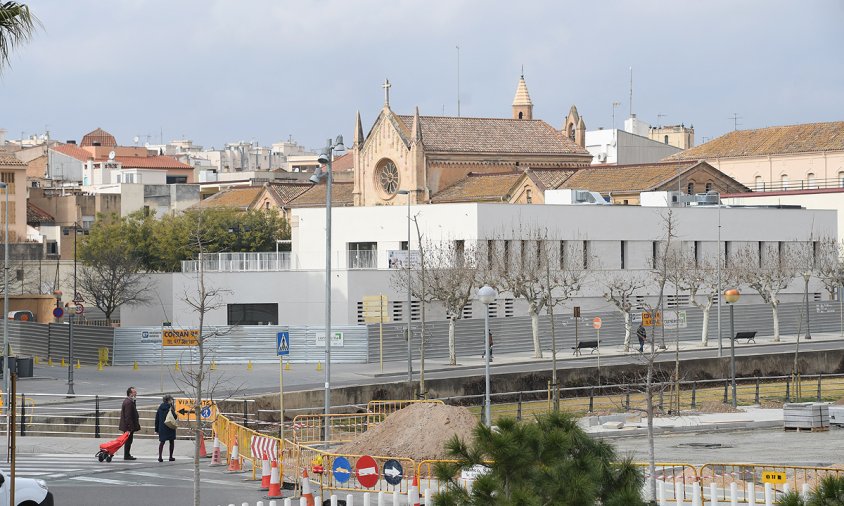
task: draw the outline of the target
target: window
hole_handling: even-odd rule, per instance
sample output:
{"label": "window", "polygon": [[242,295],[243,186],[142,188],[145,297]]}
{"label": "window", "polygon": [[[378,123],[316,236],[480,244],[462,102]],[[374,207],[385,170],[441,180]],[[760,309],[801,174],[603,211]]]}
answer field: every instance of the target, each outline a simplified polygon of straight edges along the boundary
{"label": "window", "polygon": [[487,267],[492,269],[493,265],[495,247],[495,244],[493,240],[487,240],[487,247],[486,245],[487,252]]}
{"label": "window", "polygon": [[664,137],[664,144],[669,144],[669,137],[670,136],[666,135]]}
{"label": "window", "polygon": [[400,250],[405,251],[409,250],[408,249],[408,241],[401,241],[400,246]]}
{"label": "window", "polygon": [[687,194],[690,195],[694,194],[695,187],[695,183],[693,182],[689,182],[687,186]]}
{"label": "window", "polygon": [[724,243],[724,267],[726,268],[730,266],[730,243],[726,241]]}
{"label": "window", "polygon": [[399,188],[400,182],[399,172],[395,163],[391,160],[387,159],[379,165],[375,172],[376,177],[376,181],[381,191],[388,195],[394,195]]}
{"label": "window", "polygon": [[519,112],[518,115],[518,119],[523,119],[523,112]]}
{"label": "window", "polygon": [[705,184],[705,190],[707,193],[712,191],[713,187],[713,183],[710,181]]}
{"label": "window", "polygon": [[764,242],[760,241],[758,243],[758,267],[762,268],[763,264],[763,252],[764,248],[763,243]]}
{"label": "window", "polygon": [[559,269],[565,269],[566,265],[566,241],[560,241],[559,248]]}
{"label": "window", "polygon": [[620,267],[621,269],[625,269],[625,259],[626,255],[627,241],[621,241],[620,244]]}
{"label": "window", "polygon": [[3,171],[5,172],[0,173],[0,179],[3,183],[8,184],[14,184],[14,172],[9,172]]}
{"label": "window", "polygon": [[373,242],[363,242],[359,243],[348,243],[348,269],[372,269],[377,267],[377,243]]}
{"label": "window", "polygon": [[694,264],[696,267],[699,266],[700,254],[700,241],[695,241],[693,246],[694,248],[694,253],[693,251],[694,259]]}
{"label": "window", "polygon": [[842,171],[838,173],[838,179],[839,185],[840,187],[844,187],[844,171]]}
{"label": "window", "polygon": [[187,176],[172,176],[168,175],[167,177],[166,175],[166,184],[186,184],[187,182]]}
{"label": "window", "polygon": [[463,267],[465,259],[465,240],[457,240],[454,242],[455,254],[454,264],[458,267]]}
{"label": "window", "polygon": [[589,269],[589,241],[584,240],[582,247],[582,269]]}
{"label": "window", "polygon": [[787,189],[789,185],[789,179],[787,174],[782,174],[780,180],[781,178],[781,185],[782,189]]}
{"label": "window", "polygon": [[525,191],[526,197],[526,203],[528,204],[532,204],[532,194],[531,189],[526,189],[526,193]]}
{"label": "window", "polygon": [[251,304],[227,304],[227,325],[278,325],[278,303],[253,303]]}
{"label": "window", "polygon": [[655,267],[657,266],[658,246],[658,242],[654,241],[652,243],[652,250],[651,267]]}
{"label": "window", "polygon": [[[764,191],[765,187],[762,177],[757,175],[755,178],[755,187],[756,191]],[[844,179],[842,179],[842,186],[844,186]]]}

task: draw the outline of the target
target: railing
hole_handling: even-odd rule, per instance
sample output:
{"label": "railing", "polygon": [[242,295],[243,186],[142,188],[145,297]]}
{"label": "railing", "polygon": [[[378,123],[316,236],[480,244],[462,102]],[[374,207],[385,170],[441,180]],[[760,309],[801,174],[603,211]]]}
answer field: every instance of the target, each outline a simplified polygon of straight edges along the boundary
{"label": "railing", "polygon": [[189,273],[198,272],[201,260],[204,272],[252,272],[275,271],[285,271],[291,269],[291,252],[244,252],[242,253],[210,253],[202,254],[199,260],[182,260],[182,272]]}
{"label": "railing", "polygon": [[838,178],[818,179],[813,178],[809,179],[801,180],[772,181],[774,182],[760,181],[747,185],[754,192],[768,192],[781,191],[838,188],[844,189],[844,178]]}
{"label": "railing", "polygon": [[373,269],[377,268],[377,251],[371,250],[349,250],[348,252],[347,269]]}

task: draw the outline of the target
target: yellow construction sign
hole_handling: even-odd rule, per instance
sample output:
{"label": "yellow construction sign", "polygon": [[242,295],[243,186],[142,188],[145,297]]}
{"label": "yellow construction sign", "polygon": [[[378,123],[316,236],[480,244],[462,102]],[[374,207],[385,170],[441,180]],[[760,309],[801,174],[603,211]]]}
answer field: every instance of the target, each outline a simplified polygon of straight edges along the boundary
{"label": "yellow construction sign", "polygon": [[363,315],[365,323],[389,323],[390,320],[388,312],[388,300],[386,296],[382,295],[378,295],[374,296],[363,296]]}
{"label": "yellow construction sign", "polygon": [[642,312],[642,324],[647,327],[659,326],[663,326],[662,313],[660,312],[655,312],[656,316],[656,321],[654,326],[654,319],[651,312]]}
{"label": "yellow construction sign", "polygon": [[[174,405],[179,421],[194,421],[196,418],[194,408],[194,400],[190,398],[174,398]],[[211,400],[205,399],[202,403],[202,407],[200,415],[203,422],[212,422],[216,419],[218,411],[215,403]]]}
{"label": "yellow construction sign", "polygon": [[162,342],[163,346],[198,346],[200,337],[198,329],[190,329],[182,330],[168,329],[162,331]]}
{"label": "yellow construction sign", "polygon": [[786,473],[784,472],[764,471],[762,474],[762,479],[763,483],[780,484],[786,483]]}

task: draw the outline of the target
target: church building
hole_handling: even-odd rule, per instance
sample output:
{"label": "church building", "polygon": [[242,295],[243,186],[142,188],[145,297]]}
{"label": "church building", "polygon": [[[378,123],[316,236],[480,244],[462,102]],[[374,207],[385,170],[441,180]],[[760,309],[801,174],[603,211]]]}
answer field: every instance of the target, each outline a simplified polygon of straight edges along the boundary
{"label": "church building", "polygon": [[573,105],[559,130],[542,120],[533,118],[533,106],[523,75],[519,80],[510,118],[486,118],[421,115],[417,107],[413,115],[398,115],[391,109],[389,101],[390,82],[385,80],[385,102],[368,134],[364,135],[360,114],[357,114],[352,154],[354,170],[353,202],[355,206],[404,205],[409,197],[411,204],[431,202],[438,192],[465,178],[469,174],[520,174],[529,168],[566,171],[589,166],[593,158],[585,148],[585,124]]}

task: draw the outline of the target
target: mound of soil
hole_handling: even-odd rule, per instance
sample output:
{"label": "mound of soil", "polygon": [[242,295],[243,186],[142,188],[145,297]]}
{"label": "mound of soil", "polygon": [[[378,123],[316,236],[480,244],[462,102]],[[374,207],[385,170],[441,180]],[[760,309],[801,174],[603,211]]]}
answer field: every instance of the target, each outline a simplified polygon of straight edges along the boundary
{"label": "mound of soil", "polygon": [[417,461],[431,459],[442,459],[447,458],[444,445],[455,434],[462,439],[471,440],[472,432],[478,423],[478,419],[465,408],[432,403],[415,403],[390,415],[381,423],[372,427],[354,440],[338,448],[337,453],[351,455],[365,455],[399,457],[408,457]]}

